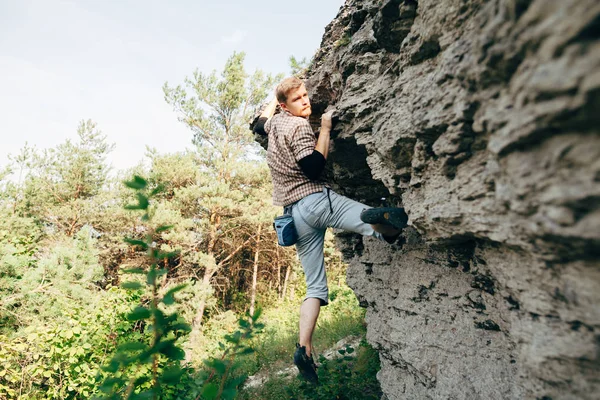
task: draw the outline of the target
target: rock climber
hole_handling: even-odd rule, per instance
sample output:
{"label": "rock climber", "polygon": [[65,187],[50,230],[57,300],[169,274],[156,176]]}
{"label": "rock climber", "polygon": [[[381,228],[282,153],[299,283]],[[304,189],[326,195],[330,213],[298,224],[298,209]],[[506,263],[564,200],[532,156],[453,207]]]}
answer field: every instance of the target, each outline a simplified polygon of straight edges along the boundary
{"label": "rock climber", "polygon": [[[294,356],[294,362],[303,377],[311,383],[319,383],[314,360],[312,339],[321,307],[328,304],[328,290],[323,252],[326,227],[337,228],[379,238],[393,244],[407,223],[408,217],[402,208],[389,207],[373,208],[335,193],[321,176],[328,157],[333,110],[322,115],[318,137],[314,134],[308,119],[312,111],[308,93],[303,81],[295,77],[285,78],[277,87],[274,99],[262,112],[254,128],[254,132],[268,137],[267,161],[273,181],[273,203],[292,215],[298,235],[296,247],[305,275],[307,290],[306,296],[300,308],[299,337]],[[283,112],[274,115],[278,104]]]}

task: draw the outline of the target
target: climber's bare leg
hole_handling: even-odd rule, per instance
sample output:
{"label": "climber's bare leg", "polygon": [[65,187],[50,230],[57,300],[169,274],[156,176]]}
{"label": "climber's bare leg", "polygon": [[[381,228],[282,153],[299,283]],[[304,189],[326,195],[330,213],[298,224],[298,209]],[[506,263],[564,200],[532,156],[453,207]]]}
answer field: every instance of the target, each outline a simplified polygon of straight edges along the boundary
{"label": "climber's bare leg", "polygon": [[315,329],[318,316],[319,316],[321,304],[321,300],[317,298],[307,298],[302,304],[300,309],[299,334],[299,344],[306,347],[306,353],[309,358],[312,353],[312,336]]}

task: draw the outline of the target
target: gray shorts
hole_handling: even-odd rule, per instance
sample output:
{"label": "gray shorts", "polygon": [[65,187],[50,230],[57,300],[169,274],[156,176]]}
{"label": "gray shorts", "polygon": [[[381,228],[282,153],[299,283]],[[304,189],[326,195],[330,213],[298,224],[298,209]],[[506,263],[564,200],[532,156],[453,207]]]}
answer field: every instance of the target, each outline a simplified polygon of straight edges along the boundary
{"label": "gray shorts", "polygon": [[295,226],[299,236],[296,248],[306,277],[307,291],[306,298],[317,298],[321,300],[321,305],[328,305],[328,290],[323,251],[326,228],[331,227],[350,231],[364,235],[382,238],[381,234],[374,231],[371,225],[365,223],[360,220],[360,212],[370,207],[356,201],[349,199],[330,190],[328,199],[327,188],[320,192],[314,193],[305,197],[291,206]]}

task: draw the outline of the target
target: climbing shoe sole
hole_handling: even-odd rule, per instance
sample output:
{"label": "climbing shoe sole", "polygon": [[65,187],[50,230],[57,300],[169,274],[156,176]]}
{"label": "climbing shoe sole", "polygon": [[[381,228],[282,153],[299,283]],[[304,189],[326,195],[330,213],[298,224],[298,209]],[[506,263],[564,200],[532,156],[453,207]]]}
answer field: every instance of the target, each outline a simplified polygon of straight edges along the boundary
{"label": "climbing shoe sole", "polygon": [[392,226],[397,229],[402,229],[407,226],[408,216],[403,208],[389,207],[383,207],[381,208],[374,208],[366,209],[361,213],[360,218],[363,222],[371,224],[383,224]]}

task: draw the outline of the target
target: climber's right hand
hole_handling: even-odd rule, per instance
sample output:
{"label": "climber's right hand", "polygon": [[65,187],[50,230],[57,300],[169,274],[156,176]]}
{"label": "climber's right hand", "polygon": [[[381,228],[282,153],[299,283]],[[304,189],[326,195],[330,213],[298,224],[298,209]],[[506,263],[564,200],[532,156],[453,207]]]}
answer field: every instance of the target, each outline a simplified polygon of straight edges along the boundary
{"label": "climber's right hand", "polygon": [[331,110],[322,115],[321,120],[321,128],[323,128],[331,130],[332,126],[332,116],[335,110]]}

